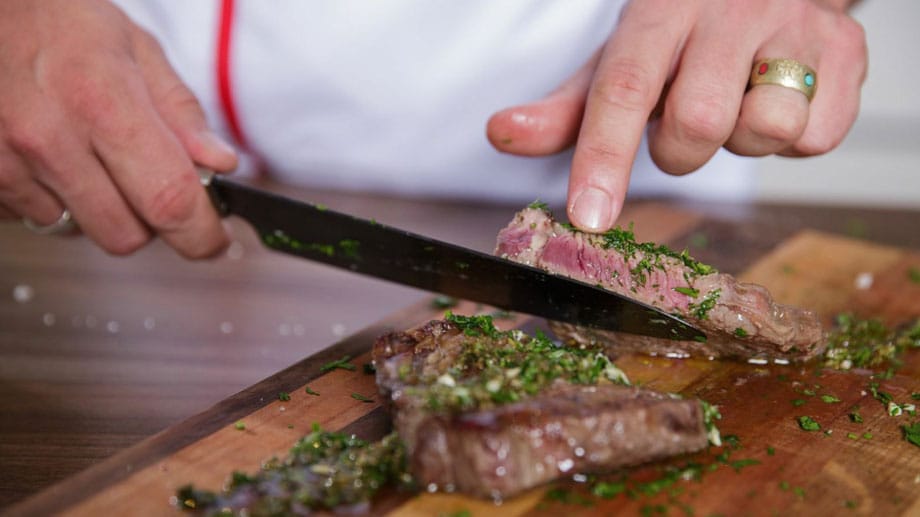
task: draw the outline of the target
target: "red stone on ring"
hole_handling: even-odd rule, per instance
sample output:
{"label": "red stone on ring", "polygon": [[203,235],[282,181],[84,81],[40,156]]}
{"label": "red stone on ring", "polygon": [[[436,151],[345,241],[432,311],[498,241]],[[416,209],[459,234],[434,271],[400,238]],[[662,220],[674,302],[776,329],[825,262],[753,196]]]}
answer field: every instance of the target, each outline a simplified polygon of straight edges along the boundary
{"label": "red stone on ring", "polygon": [[767,63],[761,63],[758,69],[758,74],[761,75],[765,74],[768,70],[769,67]]}

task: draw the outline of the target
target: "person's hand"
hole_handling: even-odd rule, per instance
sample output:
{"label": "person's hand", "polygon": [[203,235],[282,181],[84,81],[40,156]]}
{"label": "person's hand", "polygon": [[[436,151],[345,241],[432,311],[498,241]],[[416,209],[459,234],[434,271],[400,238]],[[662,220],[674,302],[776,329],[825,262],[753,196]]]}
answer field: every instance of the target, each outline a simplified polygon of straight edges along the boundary
{"label": "person's hand", "polygon": [[[865,37],[862,27],[845,13],[850,0],[632,0],[622,11],[618,25],[603,48],[569,80],[542,101],[500,111],[489,120],[487,134],[494,147],[504,152],[533,156],[554,153],[576,144],[569,182],[567,210],[571,222],[583,230],[597,232],[611,228],[620,213],[627,188],[630,171],[647,123],[651,157],[660,168],[671,174],[686,174],[705,164],[721,146],[743,156],[777,155],[806,156],[828,152],[840,143],[855,120],[867,64]],[[754,62],[762,58],[790,58],[812,67],[817,72],[818,88],[810,105],[804,93],[783,86],[759,85],[745,92]]]}
{"label": "person's hand", "polygon": [[184,256],[194,259],[213,255],[227,244],[227,236],[199,181],[194,164],[221,171],[236,168],[236,153],[209,131],[201,107],[170,66],[156,41],[106,0],[27,0],[0,2],[0,217],[28,218],[38,224],[51,224],[67,208],[83,232],[111,254],[130,254],[157,235]]}

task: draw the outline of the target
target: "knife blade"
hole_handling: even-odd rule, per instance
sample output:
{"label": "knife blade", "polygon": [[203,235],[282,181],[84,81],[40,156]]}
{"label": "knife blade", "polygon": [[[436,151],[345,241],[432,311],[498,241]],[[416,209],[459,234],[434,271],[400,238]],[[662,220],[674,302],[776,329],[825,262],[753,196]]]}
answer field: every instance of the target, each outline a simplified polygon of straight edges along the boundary
{"label": "knife blade", "polygon": [[619,294],[506,259],[426,237],[368,220],[331,210],[321,205],[302,202],[250,187],[202,172],[202,182],[221,216],[236,215],[247,221],[258,233],[263,244],[272,249],[358,273],[429,291],[554,320],[603,329],[661,338],[685,340],[705,340],[705,334],[681,319],[648,305]]}

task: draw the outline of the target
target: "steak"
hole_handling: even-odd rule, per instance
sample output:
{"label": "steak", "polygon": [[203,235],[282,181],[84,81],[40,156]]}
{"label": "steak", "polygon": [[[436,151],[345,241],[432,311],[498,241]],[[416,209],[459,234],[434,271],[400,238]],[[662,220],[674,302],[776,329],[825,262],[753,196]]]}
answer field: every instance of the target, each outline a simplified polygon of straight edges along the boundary
{"label": "steak", "polygon": [[501,499],[566,475],[607,471],[702,449],[716,432],[708,421],[711,409],[704,403],[628,386],[623,375],[598,348],[560,347],[539,335],[533,338],[519,331],[498,332],[489,320],[448,315],[447,321],[435,321],[405,332],[393,332],[379,338],[373,347],[379,388],[390,402],[395,429],[404,442],[412,475],[421,487]]}
{"label": "steak", "polygon": [[822,353],[826,345],[824,331],[815,313],[775,302],[765,287],[741,282],[729,275],[720,273],[688,256],[651,243],[638,243],[630,230],[615,229],[602,234],[583,233],[570,226],[556,222],[545,209],[530,207],[520,212],[498,235],[495,253],[503,257],[604,288],[633,298],[685,319],[703,330],[707,337],[706,342],[667,340],[601,330],[550,321],[550,326],[559,337],[569,342],[604,344],[612,357],[624,352],[637,352],[674,357],[701,356],[705,357],[804,362]]}

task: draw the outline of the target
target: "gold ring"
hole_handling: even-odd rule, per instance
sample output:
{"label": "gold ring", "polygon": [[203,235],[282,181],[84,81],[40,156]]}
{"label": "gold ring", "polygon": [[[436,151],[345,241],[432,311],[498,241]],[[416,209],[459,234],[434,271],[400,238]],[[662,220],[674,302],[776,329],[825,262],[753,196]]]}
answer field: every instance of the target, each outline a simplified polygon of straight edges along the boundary
{"label": "gold ring", "polygon": [[816,72],[810,67],[792,59],[780,58],[768,58],[757,61],[752,68],[749,84],[752,87],[763,84],[774,84],[801,91],[810,102],[815,94],[817,86],[817,79]]}
{"label": "gold ring", "polygon": [[65,208],[59,218],[51,224],[45,225],[41,225],[26,217],[22,219],[23,224],[30,230],[35,233],[41,235],[50,235],[68,233],[72,232],[77,227],[69,210]]}

